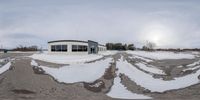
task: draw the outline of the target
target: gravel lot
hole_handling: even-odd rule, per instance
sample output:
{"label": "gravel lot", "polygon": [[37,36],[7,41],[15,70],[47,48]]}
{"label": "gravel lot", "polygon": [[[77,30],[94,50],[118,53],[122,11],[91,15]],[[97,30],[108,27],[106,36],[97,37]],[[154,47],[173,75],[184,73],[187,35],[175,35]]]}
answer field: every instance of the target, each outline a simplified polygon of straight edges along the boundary
{"label": "gravel lot", "polygon": [[[119,53],[112,56],[114,59],[114,63],[106,70],[104,75],[99,79],[93,83],[77,83],[71,84],[59,83],[52,78],[51,76],[43,74],[39,74],[35,73],[30,63],[32,59],[26,56],[32,55],[28,53],[11,53],[5,54],[1,53],[0,58],[5,58],[7,57],[16,58],[12,63],[11,69],[7,71],[0,75],[0,96],[1,100],[30,100],[28,99],[35,100],[75,100],[115,100],[107,96],[106,94],[110,89],[112,87],[114,78],[116,75],[115,73],[116,69],[115,62],[122,56],[130,62],[134,64],[137,61],[134,59],[129,59],[128,57],[129,55],[125,53]],[[163,93],[152,93],[142,87],[138,86],[135,82],[131,81],[128,77],[122,74],[120,78],[122,79],[122,84],[126,86],[128,90],[135,93],[144,94],[150,96],[156,100],[167,100],[171,99],[178,100],[199,100],[200,96],[200,83],[183,89],[168,91]],[[166,77],[171,77],[168,79],[172,79],[175,77],[180,77],[188,74],[180,74],[181,72],[179,68],[176,67],[179,65],[184,65],[198,60],[199,58],[189,60],[185,59],[179,60],[167,60],[157,61],[149,63],[156,66],[161,67],[168,73]],[[62,66],[55,64],[41,61],[36,61],[42,65],[52,65],[49,67]],[[98,83],[103,84],[98,88],[94,88],[88,87]],[[167,66],[172,66],[168,68],[164,68]],[[162,75],[157,77],[163,77]],[[117,100],[119,99],[114,99]]]}

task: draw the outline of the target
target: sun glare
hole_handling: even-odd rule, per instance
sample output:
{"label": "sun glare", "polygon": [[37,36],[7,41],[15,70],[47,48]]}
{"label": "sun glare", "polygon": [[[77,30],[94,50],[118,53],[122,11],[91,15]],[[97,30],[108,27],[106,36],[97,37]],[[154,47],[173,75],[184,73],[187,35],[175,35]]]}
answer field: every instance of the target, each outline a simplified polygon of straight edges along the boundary
{"label": "sun glare", "polygon": [[157,23],[152,23],[148,25],[147,25],[143,31],[143,35],[142,37],[144,41],[149,41],[154,43],[158,46],[163,46],[169,43],[171,41],[167,41],[169,40],[169,35],[170,37],[171,32],[167,27],[161,24]]}
{"label": "sun glare", "polygon": [[149,39],[148,40],[157,44],[158,45],[160,45],[161,41],[162,41],[163,37],[164,34],[162,33],[165,33],[160,30],[151,30],[151,32],[149,34]]}

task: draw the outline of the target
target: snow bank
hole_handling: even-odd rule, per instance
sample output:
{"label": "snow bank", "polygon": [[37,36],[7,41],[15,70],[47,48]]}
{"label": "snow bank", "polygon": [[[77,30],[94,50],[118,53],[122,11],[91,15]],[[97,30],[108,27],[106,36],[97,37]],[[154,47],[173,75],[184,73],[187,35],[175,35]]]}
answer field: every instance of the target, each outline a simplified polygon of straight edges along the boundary
{"label": "snow bank", "polygon": [[190,68],[192,67],[182,70],[184,71],[193,70],[199,69],[200,67],[200,66],[196,66],[194,67]]}
{"label": "snow bank", "polygon": [[113,98],[128,99],[150,99],[152,98],[141,94],[139,94],[133,93],[127,90],[126,87],[123,87],[125,86],[121,84],[121,79],[118,77],[117,76],[114,80],[114,83],[112,87],[110,92],[106,94],[109,96]]}
{"label": "snow bank", "polygon": [[146,57],[152,59],[158,60],[169,59],[192,59],[196,57],[192,54],[180,53],[169,52],[165,51],[157,51],[153,52],[141,51],[126,51],[127,53],[139,56]]}
{"label": "snow bank", "polygon": [[193,52],[190,51],[186,52],[192,54],[196,57],[200,57],[200,52],[196,51],[191,51]]}
{"label": "snow bank", "polygon": [[138,59],[142,60],[146,62],[153,62],[153,60],[142,57],[134,55],[134,56],[128,58],[134,59]]}
{"label": "snow bank", "polygon": [[113,55],[117,53],[119,51],[112,50],[114,51],[108,50],[106,51],[98,52],[98,54],[106,56],[109,55]]}
{"label": "snow bank", "polygon": [[191,51],[193,52],[189,52],[187,53],[191,53],[195,55],[199,55],[200,53],[200,52],[196,51]]}
{"label": "snow bank", "polygon": [[5,61],[5,59],[0,59],[0,63]]}
{"label": "snow bank", "polygon": [[104,56],[100,55],[96,55],[92,54],[88,55],[62,55],[56,54],[58,55],[54,54],[49,54],[44,53],[40,54],[34,54],[31,56],[30,56],[31,58],[40,60],[53,63],[62,64],[71,64],[78,63],[82,63],[86,62],[91,61],[102,58]]}
{"label": "snow bank", "polygon": [[31,53],[29,54],[36,53],[40,53],[37,51],[25,51],[27,52],[21,51],[8,51],[8,53],[24,53],[28,54]]}
{"label": "snow bank", "polygon": [[31,63],[32,66],[39,66],[38,63],[35,62],[35,60],[32,60]]}
{"label": "snow bank", "polygon": [[137,65],[137,66],[145,71],[155,74],[166,75],[163,71],[164,70],[161,70],[153,66],[148,66],[142,63],[138,63],[134,64]]}
{"label": "snow bank", "polygon": [[[42,66],[38,66],[41,68],[48,74],[54,77],[57,81],[67,83],[84,82],[92,82],[104,75],[106,68],[108,68],[110,65],[111,60],[112,62],[112,58],[107,58],[107,59],[99,61],[93,63],[81,64],[73,64],[69,66],[65,66],[58,68],[53,68]],[[37,65],[37,64],[34,60],[33,62],[32,60],[31,65]]]}
{"label": "snow bank", "polygon": [[7,58],[0,59],[0,63],[5,63],[11,61],[9,60],[13,60],[14,59],[10,59],[9,57]]}
{"label": "snow bank", "polygon": [[0,68],[0,74],[1,74],[9,69],[11,65],[11,62],[8,62],[8,63],[1,67]]}
{"label": "snow bank", "polygon": [[137,84],[147,89],[148,89],[153,92],[163,92],[169,90],[184,88],[195,84],[199,83],[199,81],[198,77],[200,74],[200,70],[199,70],[195,73],[190,74],[182,77],[175,78],[174,80],[166,81],[165,81],[161,79],[156,79],[152,77],[152,75],[145,73],[139,70],[135,67],[126,61],[123,61],[122,58],[117,62],[117,68],[119,69],[119,73],[123,73],[129,77],[132,81],[136,82],[136,84]]}
{"label": "snow bank", "polygon": [[187,65],[187,67],[192,67],[200,64],[200,60],[198,61],[197,61],[191,64]]}

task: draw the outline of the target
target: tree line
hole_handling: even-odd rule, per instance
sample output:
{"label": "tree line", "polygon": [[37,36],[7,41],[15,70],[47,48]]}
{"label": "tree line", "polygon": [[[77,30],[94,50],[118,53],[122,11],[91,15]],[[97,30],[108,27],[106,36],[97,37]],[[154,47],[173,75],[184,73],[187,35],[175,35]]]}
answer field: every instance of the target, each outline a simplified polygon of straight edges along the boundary
{"label": "tree line", "polygon": [[[106,43],[106,46],[107,50],[135,50],[135,49],[147,51],[174,51],[178,52],[185,51],[200,51],[200,49],[198,48],[186,48],[182,49],[178,48],[157,48],[156,50],[155,46],[156,48],[156,44],[152,42],[146,41],[144,45],[143,44],[142,48],[136,48],[134,44],[132,43],[133,44],[113,43]],[[20,45],[14,48],[9,50],[1,48],[0,47],[0,51],[39,51],[43,49],[41,47],[39,50],[38,46],[33,45],[31,46],[26,46]]]}
{"label": "tree line", "polygon": [[129,44],[115,43],[106,43],[107,50],[135,50],[135,48],[134,44]]}
{"label": "tree line", "polygon": [[38,49],[39,51],[38,46],[32,45],[34,46],[26,46],[20,45],[15,48],[10,50],[11,51],[38,51]]}
{"label": "tree line", "polygon": [[[134,44],[129,44],[115,43],[106,43],[107,50],[135,50],[136,48]],[[156,44],[152,42],[148,41],[146,41],[144,45],[140,50],[151,51],[155,50]]]}

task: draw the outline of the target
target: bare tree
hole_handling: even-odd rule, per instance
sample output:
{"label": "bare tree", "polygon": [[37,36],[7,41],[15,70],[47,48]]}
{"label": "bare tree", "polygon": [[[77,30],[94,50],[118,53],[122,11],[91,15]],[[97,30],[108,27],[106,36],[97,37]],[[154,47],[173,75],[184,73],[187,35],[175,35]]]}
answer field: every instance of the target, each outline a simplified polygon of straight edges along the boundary
{"label": "bare tree", "polygon": [[155,43],[148,41],[146,41],[145,45],[141,48],[144,50],[151,51],[155,49],[156,45]]}
{"label": "bare tree", "polygon": [[11,50],[16,51],[38,51],[38,47],[34,45],[32,46],[27,46],[19,45],[19,46]]}

